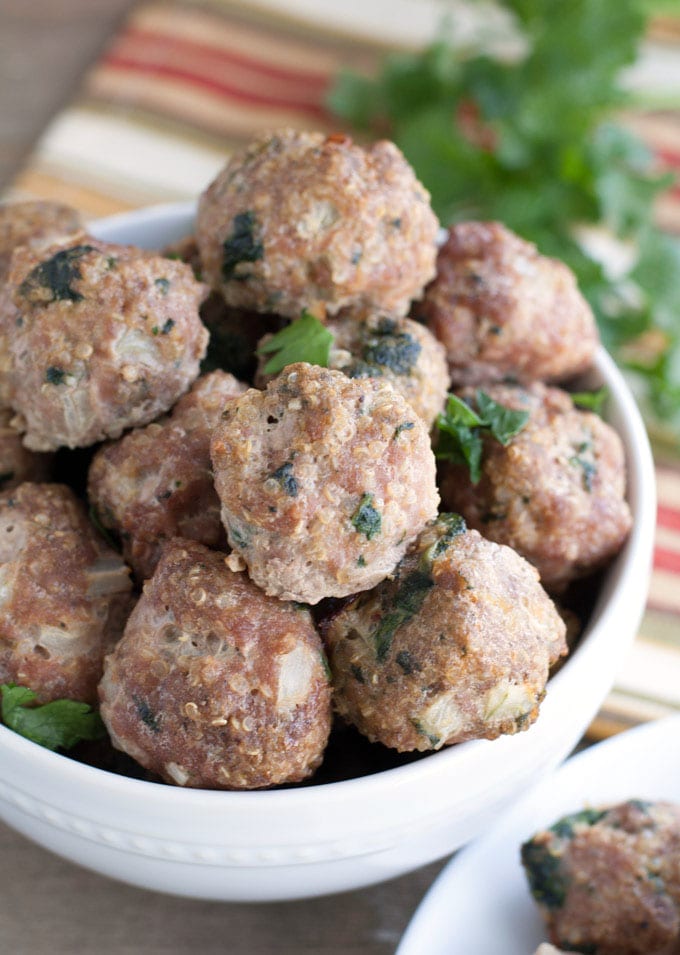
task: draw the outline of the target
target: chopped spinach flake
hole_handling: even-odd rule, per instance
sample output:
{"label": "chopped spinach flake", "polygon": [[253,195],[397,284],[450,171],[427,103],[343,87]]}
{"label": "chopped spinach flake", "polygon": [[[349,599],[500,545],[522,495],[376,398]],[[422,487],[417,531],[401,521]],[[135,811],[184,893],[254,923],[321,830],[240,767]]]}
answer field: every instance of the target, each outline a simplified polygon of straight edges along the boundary
{"label": "chopped spinach flake", "polygon": [[416,570],[409,574],[399,586],[391,601],[391,610],[383,616],[378,625],[371,635],[375,648],[378,662],[384,662],[389,652],[396,630],[411,619],[420,610],[429,591],[435,585],[431,575],[420,570]]}
{"label": "chopped spinach flake", "polygon": [[551,826],[549,831],[556,835],[559,838],[571,839],[574,835],[575,826],[591,826],[598,822],[606,814],[605,810],[586,809],[563,817]]}
{"label": "chopped spinach flake", "polygon": [[579,455],[576,455],[569,458],[569,464],[581,468],[583,473],[582,476],[584,489],[589,493],[592,491],[594,479],[597,473],[597,464],[584,458]]}
{"label": "chopped spinach flake", "polygon": [[155,285],[163,296],[167,295],[171,284],[169,280],[165,277],[160,277],[154,280]]}
{"label": "chopped spinach flake", "polygon": [[324,650],[319,648],[319,654],[324,674],[329,682],[332,681],[332,671],[328,659]]}
{"label": "chopped spinach flake", "polygon": [[411,373],[419,357],[422,347],[419,342],[406,332],[397,332],[393,321],[387,320],[379,323],[378,327],[366,338],[362,352],[362,359],[370,366],[376,367],[381,371],[387,369],[397,375],[407,375]]}
{"label": "chopped spinach flake", "polygon": [[230,524],[227,529],[229,537],[234,541],[233,545],[237,548],[245,548],[248,546],[249,542],[245,535],[243,534],[237,529]]}
{"label": "chopped spinach flake", "polygon": [[235,272],[239,264],[245,262],[255,262],[264,258],[264,248],[262,243],[256,236],[258,224],[254,213],[250,210],[234,216],[232,233],[223,243],[222,275],[227,282],[235,277]]}
{"label": "chopped spinach flake", "polygon": [[396,440],[402,432],[406,431],[411,430],[415,427],[415,422],[411,421],[407,421],[400,424],[396,427],[393,436],[393,440]]}
{"label": "chopped spinach flake", "polygon": [[410,721],[418,734],[426,737],[430,743],[432,747],[437,747],[441,741],[441,737],[429,732],[425,729],[420,721],[413,719]]}
{"label": "chopped spinach flake", "polygon": [[366,566],[366,562],[365,558],[363,554],[361,554],[357,559],[357,566],[361,567],[362,568]]}
{"label": "chopped spinach flake", "polygon": [[[49,259],[35,267],[20,286],[19,290],[28,300],[37,304],[47,304],[57,301],[66,301],[79,302],[85,297],[79,292],[71,287],[73,281],[82,278],[78,260],[90,252],[95,251],[92,245],[78,245],[68,249],[61,250]],[[45,300],[39,290],[46,289],[52,294],[52,298]]]}
{"label": "chopped spinach flake", "polygon": [[508,408],[496,402],[479,388],[475,396],[476,410],[469,404],[453,394],[448,394],[445,411],[440,413],[435,423],[440,437],[436,449],[436,457],[440,460],[445,460],[468,467],[472,483],[476,484],[480,479],[483,448],[483,436],[489,436],[505,446],[524,428],[529,418],[529,413]]}
{"label": "chopped spinach flake", "polygon": [[305,310],[301,316],[262,344],[257,350],[258,355],[273,354],[264,367],[264,374],[277,374],[288,365],[299,362],[303,362],[328,368],[331,346],[334,339],[332,333],[314,316]]}
{"label": "chopped spinach flake", "polygon": [[11,683],[0,686],[2,723],[10,729],[30,740],[51,750],[69,749],[82,740],[94,741],[106,738],[106,731],[98,712],[87,703],[66,699],[55,700],[41,705],[37,704],[37,694],[29,688]]}
{"label": "chopped spinach flake", "polygon": [[292,497],[298,497],[299,485],[293,473],[293,465],[291,461],[288,461],[275,470],[270,476],[273,479],[278,482],[281,487],[286,494]]}
{"label": "chopped spinach flake", "polygon": [[159,719],[152,711],[147,701],[137,696],[133,696],[133,700],[139,717],[144,724],[155,734],[160,733],[160,724]]}
{"label": "chopped spinach flake", "polygon": [[523,844],[521,848],[521,861],[525,869],[531,893],[538,903],[549,909],[557,909],[563,905],[568,891],[568,880],[562,869],[560,855],[553,851],[547,846],[532,840]]}
{"label": "chopped spinach flake", "polygon": [[436,522],[436,526],[441,527],[443,532],[433,545],[429,547],[423,556],[424,563],[427,568],[431,567],[432,563],[446,551],[453,540],[463,534],[467,531],[467,526],[463,517],[456,513],[444,513],[439,515]]}
{"label": "chopped spinach flake", "polygon": [[63,384],[67,373],[62,369],[56,366],[49,366],[45,373],[45,382],[55,385]]}
{"label": "chopped spinach flake", "polygon": [[118,263],[118,259],[113,256],[107,256],[106,261],[107,269],[111,270],[115,269]]}
{"label": "chopped spinach flake", "polygon": [[380,533],[381,529],[382,520],[380,512],[374,506],[374,498],[372,494],[365,493],[362,497],[356,510],[351,518],[351,522],[357,532],[364,535],[369,541]]}
{"label": "chopped spinach flake", "polygon": [[397,653],[395,660],[396,662],[404,672],[407,675],[420,671],[421,667],[420,666],[409,651],[404,650]]}

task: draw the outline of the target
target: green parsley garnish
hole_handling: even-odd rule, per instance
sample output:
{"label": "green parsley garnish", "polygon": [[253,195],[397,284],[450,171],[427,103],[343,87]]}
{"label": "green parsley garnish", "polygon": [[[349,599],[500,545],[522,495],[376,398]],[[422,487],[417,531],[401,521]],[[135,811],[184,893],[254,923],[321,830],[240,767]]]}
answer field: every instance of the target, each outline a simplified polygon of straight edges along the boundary
{"label": "green parsley garnish", "polygon": [[65,699],[57,700],[41,705],[36,704],[37,695],[27,687],[4,683],[0,688],[2,721],[5,726],[32,741],[51,750],[69,749],[81,741],[94,741],[106,738],[106,730],[98,712],[86,703]]}
{"label": "green parsley garnish", "polygon": [[[680,241],[660,232],[654,221],[654,199],[674,182],[673,175],[660,175],[655,158],[642,141],[616,122],[622,110],[634,103],[634,95],[621,81],[622,71],[635,62],[645,29],[645,4],[603,0],[584,2],[500,0],[498,5],[511,21],[507,35],[516,39],[514,55],[496,59],[481,44],[457,48],[455,22],[439,31],[438,39],[420,52],[389,54],[374,78],[342,71],[329,95],[329,108],[354,129],[395,140],[432,196],[433,207],[444,224],[473,219],[499,221],[572,268],[595,313],[604,344],[635,380],[645,413],[680,434]],[[589,249],[581,226],[599,227],[635,249],[638,256],[624,274],[611,275]]]}
{"label": "green parsley garnish", "polygon": [[334,339],[332,333],[316,318],[305,310],[301,316],[272,337],[258,348],[258,354],[274,354],[264,366],[264,374],[277,374],[290,364],[301,362],[328,367],[331,346]]}
{"label": "green parsley garnish", "polygon": [[505,446],[523,429],[529,418],[528,412],[510,409],[496,402],[482,390],[477,390],[475,397],[477,411],[455,395],[449,393],[445,411],[439,414],[436,423],[439,434],[439,441],[436,448],[436,458],[468,466],[472,483],[477,484],[481,476],[481,463],[483,448],[483,435],[489,435]]}

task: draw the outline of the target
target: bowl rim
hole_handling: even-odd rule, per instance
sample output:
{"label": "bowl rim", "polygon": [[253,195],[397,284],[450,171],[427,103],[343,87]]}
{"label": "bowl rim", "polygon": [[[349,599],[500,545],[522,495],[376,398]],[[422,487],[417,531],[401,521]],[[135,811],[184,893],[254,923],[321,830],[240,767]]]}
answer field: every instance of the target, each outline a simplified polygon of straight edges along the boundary
{"label": "bowl rim", "polygon": [[[107,796],[159,800],[157,806],[205,811],[254,808],[299,809],[324,797],[366,797],[383,792],[386,784],[408,783],[434,775],[439,776],[442,766],[462,761],[463,756],[489,746],[489,740],[473,740],[442,749],[408,764],[345,780],[286,788],[240,791],[187,788],[129,777],[80,762],[64,754],[49,751],[0,724],[0,753],[17,757],[34,771],[58,775],[63,784],[72,785],[76,791],[106,790]],[[639,589],[641,571],[646,582],[651,569],[656,513],[655,470],[647,432],[632,393],[612,358],[600,345],[593,366],[594,372],[606,380],[610,401],[617,411],[617,429],[626,453],[628,477],[627,495],[633,514],[633,525],[628,539],[608,573],[617,575],[617,593],[625,594],[629,588]],[[93,233],[124,230],[171,221],[176,225],[186,220],[189,227],[196,207],[196,202],[178,202],[146,207],[96,220],[88,224]],[[567,680],[572,681],[575,668],[587,669],[591,649],[599,634],[612,624],[618,604],[600,593],[587,629],[563,668],[550,680],[547,698]]]}

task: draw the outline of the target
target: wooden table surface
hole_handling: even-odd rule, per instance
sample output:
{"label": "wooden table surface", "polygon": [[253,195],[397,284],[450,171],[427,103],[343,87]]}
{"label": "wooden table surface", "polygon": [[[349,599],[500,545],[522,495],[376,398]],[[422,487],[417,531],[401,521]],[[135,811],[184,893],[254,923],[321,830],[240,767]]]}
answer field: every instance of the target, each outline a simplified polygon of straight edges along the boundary
{"label": "wooden table surface", "polygon": [[[387,955],[393,953],[411,914],[443,864],[437,863],[381,886],[310,901],[260,905],[206,903],[172,898],[126,886],[88,872],[42,850],[0,823],[0,952],[16,955],[174,955],[185,953],[249,955]],[[84,70],[92,62],[131,4],[130,0],[0,0],[0,191],[9,184],[50,118],[70,99]]]}

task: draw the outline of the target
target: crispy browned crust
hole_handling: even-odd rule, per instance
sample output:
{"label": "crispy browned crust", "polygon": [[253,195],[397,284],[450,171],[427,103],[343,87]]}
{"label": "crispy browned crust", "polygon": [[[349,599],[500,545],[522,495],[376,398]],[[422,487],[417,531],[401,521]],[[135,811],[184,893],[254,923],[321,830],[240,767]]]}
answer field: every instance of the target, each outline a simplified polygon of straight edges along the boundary
{"label": "crispy browned crust", "polygon": [[63,698],[95,703],[104,655],[120,636],[131,604],[129,571],[118,554],[107,546],[88,521],[84,508],[70,489],[62,485],[25,483],[13,490],[0,493],[0,572],[4,597],[0,606],[0,682],[12,682],[30,687],[42,702]]}
{"label": "crispy browned crust", "polygon": [[596,323],[590,307],[579,291],[573,273],[564,263],[539,254],[533,244],[524,241],[498,222],[464,222],[451,227],[447,241],[439,251],[436,277],[414,310],[446,348],[453,383],[459,385],[502,379],[509,376],[522,380],[563,380],[587,368],[592,362],[599,338]]}
{"label": "crispy browned crust", "polygon": [[262,392],[252,389],[229,405],[213,435],[211,451],[217,489],[230,545],[243,557],[253,580],[269,594],[314,604],[326,596],[343,596],[372,587],[393,570],[409,543],[436,513],[438,501],[433,455],[426,428],[404,399],[380,379],[349,379],[340,372],[300,363],[289,366]]}
{"label": "crispy browned crust", "polygon": [[[536,382],[526,388],[501,384],[485,386],[483,390],[503,406],[528,411],[531,417],[523,430],[505,447],[491,437],[484,439],[481,479],[477,485],[472,485],[467,468],[446,463],[440,471],[440,488],[445,507],[462,513],[468,523],[492,540],[511,546],[537,567],[544,587],[559,593],[571,580],[589,573],[606,564],[622,547],[632,526],[631,512],[624,498],[626,478],[624,451],[621,441],[612,428],[593,413],[576,409],[568,393]],[[459,392],[470,400],[473,388]]]}
{"label": "crispy browned crust", "polygon": [[210,547],[226,549],[226,538],[220,516],[220,502],[215,490],[210,457],[210,437],[228,402],[245,391],[247,387],[225,372],[217,371],[196,380],[189,392],[179,400],[168,417],[131,432],[116,442],[105,445],[94,456],[88,476],[88,496],[102,524],[120,537],[125,558],[141,581],[151,576],[165,541],[178,536],[198,541]]}
{"label": "crispy browned crust", "polygon": [[371,591],[355,598],[329,620],[324,630],[333,676],[335,708],[369,738],[401,751],[431,750],[473,738],[492,738],[527,728],[536,719],[548,677],[550,664],[566,651],[565,628],[553,604],[539,584],[535,569],[510,549],[485,540],[475,531],[463,531],[446,540],[450,524],[443,518],[426,527],[392,576]]}
{"label": "crispy browned crust", "polygon": [[264,596],[243,573],[232,572],[225,564],[225,557],[194,542],[178,540],[169,543],[127,625],[124,637],[107,661],[100,689],[101,712],[115,746],[127,752],[148,769],[174,784],[221,789],[250,789],[303,780],[320,765],[330,726],[330,689],[319,638],[307,609]]}
{"label": "crispy browned crust", "polygon": [[[199,201],[196,233],[205,279],[223,294],[230,305],[295,317],[306,307],[322,317],[346,306],[381,310],[393,316],[402,316],[434,274],[438,223],[429,205],[429,196],[396,146],[384,140],[364,149],[345,136],[332,136],[286,129],[263,137],[233,156]],[[244,237],[244,218],[248,216],[245,242],[238,243],[244,255],[239,264],[225,276],[225,242]]]}
{"label": "crispy browned crust", "polygon": [[[103,242],[82,233],[35,248],[19,247],[13,257],[8,281],[17,315],[10,339],[12,402],[20,429],[26,430],[25,445],[33,450],[51,450],[61,446],[87,446],[105,438],[119,436],[125,428],[147,423],[170,408],[196,377],[209,338],[197,311],[207,289],[195,280],[189,266],[134,247]],[[56,291],[45,277],[57,262],[61,268],[60,283]]]}

